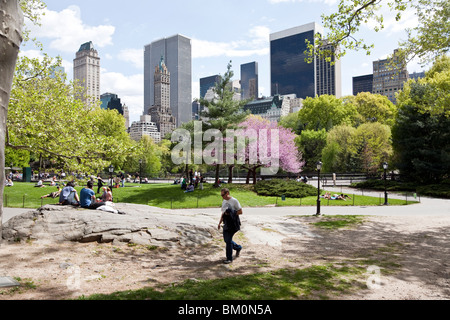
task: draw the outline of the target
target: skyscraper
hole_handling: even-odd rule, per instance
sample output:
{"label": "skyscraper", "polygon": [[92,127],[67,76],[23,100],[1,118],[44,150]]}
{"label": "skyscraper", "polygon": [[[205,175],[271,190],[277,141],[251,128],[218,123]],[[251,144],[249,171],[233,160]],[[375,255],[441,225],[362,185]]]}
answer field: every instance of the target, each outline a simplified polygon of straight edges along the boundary
{"label": "skyscraper", "polygon": [[311,23],[274,33],[270,35],[271,83],[271,96],[278,94],[283,95],[296,94],[297,98],[315,97],[317,95],[328,94],[341,97],[341,82],[340,61],[336,60],[334,65],[322,59],[314,58],[312,63],[305,62],[307,46],[306,39],[311,43],[315,42],[314,35],[317,33],[323,34],[323,28],[319,25],[315,23]]}
{"label": "skyscraper", "polygon": [[85,103],[90,104],[100,99],[100,59],[97,50],[96,51],[93,44],[91,41],[81,45],[80,50],[76,53],[76,57],[73,62],[74,74],[74,80],[79,80],[79,85],[85,88],[84,94],[81,98]]}
{"label": "skyscraper", "polygon": [[144,114],[148,114],[150,107],[155,105],[154,84],[154,75],[155,67],[159,65],[162,56],[171,76],[170,95],[170,105],[174,117],[178,126],[191,120],[192,96],[192,58],[191,39],[181,35],[176,35],[171,37],[158,40],[144,47]]}
{"label": "skyscraper", "polygon": [[200,78],[200,98],[205,98],[205,96],[209,89],[214,88],[219,81],[220,80],[220,76],[218,75],[214,75],[208,77]]}
{"label": "skyscraper", "polygon": [[409,79],[409,74],[406,67],[406,62],[401,60],[397,54],[398,50],[394,50],[394,54],[392,58],[385,59],[381,60],[373,61],[373,94],[380,94],[386,96],[391,102],[396,103],[396,93],[402,90],[405,82]]}
{"label": "skyscraper", "polygon": [[176,129],[176,119],[172,114],[170,102],[171,90],[171,77],[167,67],[164,62],[164,58],[162,56],[159,65],[155,67],[154,78],[154,105],[150,108],[148,113],[156,124],[162,139]]}
{"label": "skyscraper", "polygon": [[373,87],[373,74],[370,74],[366,75],[353,77],[353,95],[355,96],[359,93],[363,92],[367,92],[372,93]]}
{"label": "skyscraper", "polygon": [[242,100],[251,99],[253,100],[258,98],[259,94],[259,88],[258,90],[259,85],[258,72],[258,62],[250,62],[252,63],[242,64],[241,67],[241,96]]}

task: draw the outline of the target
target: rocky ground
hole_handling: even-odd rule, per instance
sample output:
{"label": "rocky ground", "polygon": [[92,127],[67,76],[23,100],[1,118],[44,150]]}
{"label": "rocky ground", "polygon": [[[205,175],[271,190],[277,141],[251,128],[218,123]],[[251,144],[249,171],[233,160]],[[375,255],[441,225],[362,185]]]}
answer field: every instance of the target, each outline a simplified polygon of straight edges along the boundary
{"label": "rocky ground", "polygon": [[[64,241],[55,242],[48,238],[17,242],[3,242],[0,248],[0,275],[20,278],[23,285],[18,288],[0,289],[0,300],[37,299],[71,299],[96,293],[107,293],[141,288],[147,286],[162,286],[190,279],[220,278],[286,268],[305,268],[309,266],[343,262],[356,265],[358,261],[371,259],[382,265],[374,266],[391,272],[382,272],[377,280],[369,283],[370,273],[359,277],[360,284],[356,290],[343,295],[329,295],[330,299],[374,300],[427,299],[437,300],[450,299],[450,217],[440,216],[366,217],[364,223],[351,228],[336,230],[321,229],[310,224],[315,221],[309,216],[268,218],[242,217],[243,229],[235,237],[235,241],[245,246],[240,257],[228,266],[221,263],[225,257],[224,244],[219,232],[210,226],[217,226],[217,217],[199,215],[208,222],[205,230],[209,231],[209,240],[195,246],[192,241],[181,241],[185,236],[175,224],[170,227],[181,236],[169,246],[140,244],[116,241],[107,243]],[[190,220],[189,216],[175,217],[182,224]]]}

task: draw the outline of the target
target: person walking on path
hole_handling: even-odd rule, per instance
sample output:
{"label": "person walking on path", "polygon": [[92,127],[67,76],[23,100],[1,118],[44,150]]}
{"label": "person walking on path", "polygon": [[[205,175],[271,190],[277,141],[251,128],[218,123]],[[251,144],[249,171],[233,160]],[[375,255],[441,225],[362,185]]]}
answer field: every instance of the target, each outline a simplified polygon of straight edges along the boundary
{"label": "person walking on path", "polygon": [[239,216],[243,214],[242,208],[238,200],[231,196],[229,189],[223,188],[221,191],[221,195],[223,199],[221,211],[222,213],[218,227],[219,231],[223,221],[223,237],[226,244],[226,260],[222,261],[226,264],[230,264],[233,260],[233,250],[236,250],[236,257],[238,257],[243,246],[237,244],[233,241],[233,237],[236,232],[240,230],[240,220]]}

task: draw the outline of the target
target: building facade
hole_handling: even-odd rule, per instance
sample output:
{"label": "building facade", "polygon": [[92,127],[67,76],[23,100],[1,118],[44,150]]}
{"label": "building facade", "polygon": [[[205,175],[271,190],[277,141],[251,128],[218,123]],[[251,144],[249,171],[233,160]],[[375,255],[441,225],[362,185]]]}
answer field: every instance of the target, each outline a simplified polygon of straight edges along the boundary
{"label": "building facade", "polygon": [[258,66],[258,62],[251,62],[249,63],[241,65],[241,98],[244,100],[250,99],[253,100],[257,99],[259,96],[259,87]]}
{"label": "building facade", "polygon": [[171,104],[171,76],[162,56],[159,63],[155,68],[154,77],[154,104],[148,111],[161,134],[161,138],[165,138],[167,134],[171,134],[176,128],[176,118],[172,115]]}
{"label": "building facade", "polygon": [[171,75],[171,86],[170,105],[178,126],[191,120],[192,96],[192,56],[191,39],[181,35],[176,35],[171,37],[158,40],[144,47],[144,114],[148,114],[150,108],[155,104],[154,69],[159,63],[162,56],[168,69]]}
{"label": "building facade", "polygon": [[372,93],[373,87],[373,74],[368,74],[370,75],[365,75],[361,76],[353,77],[353,95],[355,96],[359,93],[363,92],[367,92]]}
{"label": "building facade", "polygon": [[323,28],[314,22],[300,26],[274,33],[270,35],[271,85],[271,95],[274,96],[278,94],[283,95],[294,94],[299,98],[304,99],[308,97],[314,97],[317,95],[328,94],[341,97],[341,73],[340,60],[333,61],[334,64],[318,58],[314,58],[312,63],[305,62],[307,46],[306,40],[313,44],[315,40],[314,35],[317,33],[323,34]]}
{"label": "building facade", "polygon": [[159,143],[161,140],[161,135],[155,123],[150,120],[152,120],[150,115],[140,115],[140,121],[134,121],[130,127],[129,132],[131,139],[137,141],[141,140],[143,136],[148,136],[153,139],[155,143]]}
{"label": "building facade", "polygon": [[219,82],[220,78],[220,76],[218,75],[215,75],[207,77],[201,78],[200,79],[200,98],[205,98],[206,93],[212,88],[215,88],[216,84]]}
{"label": "building facade", "polygon": [[260,116],[272,122],[278,122],[281,118],[289,114],[291,109],[290,100],[291,95],[287,96],[276,95],[272,97],[267,97],[254,100],[246,104],[243,109],[245,111],[249,110],[251,114]]}
{"label": "building facade", "polygon": [[386,96],[391,102],[396,103],[396,93],[402,89],[405,82],[409,79],[409,75],[407,70],[405,61],[401,61],[397,55],[397,50],[394,50],[394,54],[392,58],[385,59],[381,60],[373,61],[373,87],[372,92],[375,94],[380,94]]}
{"label": "building facade", "polygon": [[79,50],[76,54],[76,57],[73,62],[74,73],[74,80],[79,81],[79,85],[85,89],[83,96],[79,98],[89,105],[99,100],[100,100],[100,59],[97,51],[94,47],[92,42],[89,42],[82,44]]}

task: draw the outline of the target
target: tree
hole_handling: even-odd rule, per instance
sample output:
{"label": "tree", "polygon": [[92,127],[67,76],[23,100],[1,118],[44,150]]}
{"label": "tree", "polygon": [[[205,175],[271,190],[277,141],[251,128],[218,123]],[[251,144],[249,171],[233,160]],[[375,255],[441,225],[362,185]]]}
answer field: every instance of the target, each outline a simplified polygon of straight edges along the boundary
{"label": "tree", "polygon": [[341,126],[336,126],[328,132],[326,145],[322,151],[323,167],[324,172],[351,172],[355,171],[356,165],[352,157],[354,153],[353,144],[353,138],[357,129],[348,125],[339,125]]}
{"label": "tree", "polygon": [[299,111],[291,113],[285,116],[282,116],[279,122],[279,125],[285,128],[290,129],[296,134],[300,134],[303,130],[302,125],[299,119]]}
{"label": "tree", "polygon": [[[384,18],[379,8],[389,8],[395,15],[396,21],[400,21],[405,10],[414,10],[418,20],[417,26],[406,30],[407,40],[399,43],[400,50],[399,54],[404,57],[406,63],[417,57],[423,65],[433,61],[437,57],[447,53],[450,47],[450,3],[446,0],[414,0],[410,1],[400,0],[359,0],[351,1],[341,0],[338,7],[338,11],[329,15],[322,15],[323,27],[331,31],[325,35],[316,34],[316,40],[315,44],[308,43],[308,53],[310,58],[316,54],[324,56],[330,61],[332,54],[339,58],[346,54],[346,50],[364,50],[368,56],[375,45],[367,43],[365,39],[359,39],[355,38],[362,24],[366,25],[370,21],[375,21],[374,31],[378,32],[384,28]],[[320,47],[324,38],[334,47],[335,51],[326,50]]]}
{"label": "tree", "polygon": [[303,130],[299,136],[297,136],[295,140],[300,152],[301,152],[305,161],[305,165],[303,169],[308,172],[313,172],[316,168],[316,163],[322,160],[322,151],[326,145],[327,137],[327,133],[325,129],[317,131],[313,130]]}
{"label": "tree", "polygon": [[395,152],[395,163],[401,174],[403,179],[426,184],[439,182],[449,178],[450,168],[450,116],[449,112],[450,94],[450,65],[448,56],[437,60],[435,64],[424,79],[417,81],[410,80],[398,96],[399,112],[393,130],[393,145]]}
{"label": "tree", "polygon": [[[234,75],[232,69],[231,60],[227,67],[227,71],[223,76],[219,76],[219,79],[215,86],[214,91],[216,98],[211,101],[202,98],[197,101],[206,108],[201,112],[201,116],[203,119],[203,128],[205,131],[209,129],[215,129],[219,131],[224,135],[226,129],[233,129],[238,124],[244,120],[248,113],[242,111],[242,109],[249,100],[239,100],[237,101],[233,99],[234,92],[231,89],[231,80]],[[219,186],[219,178],[220,162],[215,165],[216,169],[215,174],[215,186]]]}
{"label": "tree", "polygon": [[353,156],[359,168],[364,172],[370,175],[376,175],[377,173],[382,167],[383,162],[389,162],[389,160],[392,155],[391,130],[389,126],[376,122],[371,123],[366,123],[358,127],[354,133],[353,142],[354,154]]}
{"label": "tree", "polygon": [[63,168],[73,170],[100,170],[115,161],[120,162],[130,150],[129,138],[125,131],[124,119],[117,111],[103,110],[95,106],[87,106],[77,98],[81,89],[73,83],[67,83],[65,74],[53,71],[62,63],[59,58],[55,60],[45,55],[42,60],[23,57],[18,60],[11,96],[8,113],[6,137],[6,145],[11,148],[21,150],[28,150],[47,158],[57,161]]}
{"label": "tree", "polygon": [[391,126],[394,124],[397,109],[395,105],[385,96],[377,94],[373,94],[368,92],[362,92],[354,96],[349,96],[344,99],[345,103],[351,104],[355,107],[358,114],[356,118],[356,125],[358,125],[369,122],[377,122]]}
{"label": "tree", "polygon": [[343,124],[351,125],[354,123],[357,112],[355,107],[351,104],[344,104],[342,100],[330,95],[322,95],[314,98],[308,97],[303,102],[303,107],[299,112],[298,117],[303,126],[303,129],[312,130],[318,130],[325,129],[328,131],[335,126]]}
{"label": "tree", "polygon": [[[245,161],[242,167],[248,170],[247,181],[247,185],[251,176],[253,179],[253,184],[256,184],[256,171],[260,168],[271,168],[277,171],[280,168],[288,172],[299,173],[304,165],[304,162],[301,161],[301,154],[295,144],[295,134],[291,130],[280,126],[275,122],[270,122],[258,116],[249,115],[246,120],[239,125],[239,128],[242,128],[241,136],[249,139],[245,147],[245,154],[238,154],[237,157],[243,156]],[[277,173],[272,170],[272,174]]]}

